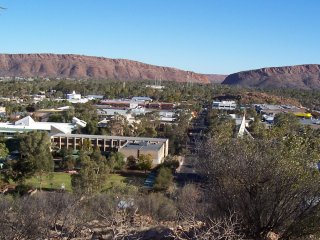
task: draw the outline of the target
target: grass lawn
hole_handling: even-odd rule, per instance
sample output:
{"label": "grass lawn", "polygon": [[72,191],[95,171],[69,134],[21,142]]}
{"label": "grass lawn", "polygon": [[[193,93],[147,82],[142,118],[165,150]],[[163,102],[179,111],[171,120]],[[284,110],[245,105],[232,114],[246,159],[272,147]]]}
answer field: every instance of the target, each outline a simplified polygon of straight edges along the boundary
{"label": "grass lawn", "polygon": [[[45,189],[61,189],[62,183],[65,187],[65,190],[70,191],[71,191],[71,174],[62,172],[53,172],[52,174],[48,175],[44,176],[42,182],[42,188]],[[40,183],[38,178],[37,177],[33,177],[27,180],[26,179],[26,184],[33,186],[34,188],[38,188],[40,187]]]}
{"label": "grass lawn", "polygon": [[[62,172],[53,172],[50,179],[50,175],[43,177],[42,184],[42,188],[44,189],[48,189],[48,190],[52,189],[56,190],[61,189],[62,183],[65,187],[65,190],[70,191],[72,191],[71,184],[71,174]],[[126,177],[122,176],[119,174],[110,174],[107,178],[107,180],[104,189],[108,189],[115,186],[121,186],[127,184],[125,183]],[[26,183],[34,187],[35,188],[39,188],[40,186],[39,180],[36,176],[27,180]]]}

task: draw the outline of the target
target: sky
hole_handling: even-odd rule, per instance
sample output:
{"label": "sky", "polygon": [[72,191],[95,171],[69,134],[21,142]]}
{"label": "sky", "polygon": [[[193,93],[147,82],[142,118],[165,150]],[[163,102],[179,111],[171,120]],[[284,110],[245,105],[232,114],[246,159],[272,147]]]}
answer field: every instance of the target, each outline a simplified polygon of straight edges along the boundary
{"label": "sky", "polygon": [[228,74],[240,71],[264,67],[292,65],[314,63],[320,64],[320,0],[314,0],[133,0],[0,0],[0,6],[8,9],[0,11],[0,53],[51,53],[64,54],[68,53],[113,58],[129,59],[156,65],[167,66],[203,73]]}

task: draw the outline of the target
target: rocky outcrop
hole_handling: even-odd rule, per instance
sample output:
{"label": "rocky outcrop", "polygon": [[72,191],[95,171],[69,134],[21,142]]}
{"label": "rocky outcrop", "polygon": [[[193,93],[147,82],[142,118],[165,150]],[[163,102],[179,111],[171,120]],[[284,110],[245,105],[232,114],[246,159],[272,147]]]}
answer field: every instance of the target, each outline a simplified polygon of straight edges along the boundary
{"label": "rocky outcrop", "polygon": [[26,78],[31,77],[56,78],[87,79],[129,80],[152,80],[154,79],[169,80],[180,82],[191,81],[201,83],[209,83],[207,76],[188,71],[185,71],[174,68],[157,66],[146,64],[140,62],[122,59],[112,59],[100,57],[93,57],[80,55],[60,54],[0,54],[0,77],[22,77]]}
{"label": "rocky outcrop", "polygon": [[258,70],[245,71],[229,75],[221,84],[236,85],[247,87],[275,88],[288,88],[311,89],[320,89],[320,65],[314,64],[307,65],[302,65],[282,67],[276,67],[257,69]]}

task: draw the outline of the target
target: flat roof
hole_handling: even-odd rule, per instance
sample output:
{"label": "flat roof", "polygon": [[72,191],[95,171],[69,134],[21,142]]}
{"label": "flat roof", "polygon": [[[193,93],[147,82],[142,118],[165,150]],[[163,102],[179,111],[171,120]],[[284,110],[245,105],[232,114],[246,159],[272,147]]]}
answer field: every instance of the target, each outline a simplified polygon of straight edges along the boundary
{"label": "flat roof", "polygon": [[129,144],[131,143],[127,144],[126,145],[122,147],[125,148],[129,149],[144,150],[157,150],[162,149],[160,148],[164,145],[159,143],[155,144],[149,144],[145,145],[141,144]]}
{"label": "flat roof", "polygon": [[57,133],[59,134],[54,134],[50,136],[53,137],[61,137],[80,138],[96,138],[112,140],[120,140],[139,141],[148,141],[153,142],[151,141],[161,142],[165,142],[169,139],[165,138],[155,138],[141,137],[137,137],[119,136],[114,136],[98,135],[80,134],[63,134]]}

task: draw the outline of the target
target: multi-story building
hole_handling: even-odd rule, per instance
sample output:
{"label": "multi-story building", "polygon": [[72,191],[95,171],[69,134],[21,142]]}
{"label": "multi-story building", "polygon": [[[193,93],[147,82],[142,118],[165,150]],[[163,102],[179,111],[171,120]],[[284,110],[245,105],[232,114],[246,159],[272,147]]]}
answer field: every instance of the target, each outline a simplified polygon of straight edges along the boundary
{"label": "multi-story building", "polygon": [[51,136],[51,140],[53,144],[53,148],[59,149],[66,148],[68,149],[71,148],[79,151],[84,141],[90,141],[93,147],[98,147],[103,152],[113,151],[117,151],[123,153],[127,157],[132,156],[137,158],[142,154],[150,154],[153,159],[153,166],[162,163],[164,159],[168,154],[169,140],[160,138],[129,137],[121,136],[90,135],[80,134],[55,134]]}

